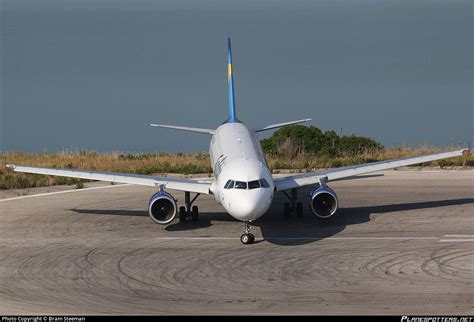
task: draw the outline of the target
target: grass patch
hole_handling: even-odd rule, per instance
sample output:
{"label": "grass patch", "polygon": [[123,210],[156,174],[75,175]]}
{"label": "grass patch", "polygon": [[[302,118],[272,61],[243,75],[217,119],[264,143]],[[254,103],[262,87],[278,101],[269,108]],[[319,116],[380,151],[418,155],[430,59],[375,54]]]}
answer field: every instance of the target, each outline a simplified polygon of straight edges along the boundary
{"label": "grass patch", "polygon": [[78,181],[77,183],[76,181],[75,188],[76,189],[80,189],[84,188],[84,183],[82,181]]}
{"label": "grass patch", "polygon": [[[277,157],[268,156],[267,160],[270,168],[274,171],[281,169],[304,169],[307,171],[313,171],[324,168],[335,168],[395,159],[410,157],[454,150],[453,148],[440,148],[404,149],[394,148],[392,149],[377,151],[368,151],[355,155],[348,155],[335,156],[300,154],[292,158]],[[474,166],[474,156],[471,151],[469,154],[462,156],[445,159],[419,164],[413,166],[427,166],[443,168],[450,167],[465,167]]]}

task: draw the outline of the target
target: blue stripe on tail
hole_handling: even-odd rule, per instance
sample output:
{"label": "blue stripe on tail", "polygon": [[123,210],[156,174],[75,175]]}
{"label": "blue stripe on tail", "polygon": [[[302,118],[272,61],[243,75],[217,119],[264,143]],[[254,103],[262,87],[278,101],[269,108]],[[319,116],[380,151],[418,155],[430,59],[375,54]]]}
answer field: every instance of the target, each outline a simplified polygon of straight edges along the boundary
{"label": "blue stripe on tail", "polygon": [[235,111],[234,89],[233,82],[232,56],[231,51],[231,41],[229,36],[228,41],[228,83],[229,105],[229,117],[228,122],[233,123],[234,123],[238,122]]}

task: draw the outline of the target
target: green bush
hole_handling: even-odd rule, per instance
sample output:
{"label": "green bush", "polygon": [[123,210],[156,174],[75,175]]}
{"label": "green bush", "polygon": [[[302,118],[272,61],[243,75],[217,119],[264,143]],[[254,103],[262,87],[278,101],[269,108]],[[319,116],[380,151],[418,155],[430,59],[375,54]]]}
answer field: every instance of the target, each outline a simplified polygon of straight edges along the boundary
{"label": "green bush", "polygon": [[13,189],[26,188],[30,187],[30,183],[28,179],[26,177],[18,175],[11,174],[7,174],[7,175],[2,176],[2,179],[0,183],[0,188],[3,189]]}
{"label": "green bush", "polygon": [[362,153],[383,150],[383,146],[379,143],[369,138],[356,136],[339,136],[333,131],[329,131],[323,132],[314,126],[290,125],[281,128],[274,133],[271,137],[261,141],[264,152],[273,156],[279,156],[293,158],[302,153],[314,155],[335,157],[345,155],[354,155]]}
{"label": "green bush", "polygon": [[356,136],[344,136],[339,139],[338,150],[339,154],[354,155],[370,152],[374,152],[378,151],[383,150],[383,146],[379,143],[369,138]]}

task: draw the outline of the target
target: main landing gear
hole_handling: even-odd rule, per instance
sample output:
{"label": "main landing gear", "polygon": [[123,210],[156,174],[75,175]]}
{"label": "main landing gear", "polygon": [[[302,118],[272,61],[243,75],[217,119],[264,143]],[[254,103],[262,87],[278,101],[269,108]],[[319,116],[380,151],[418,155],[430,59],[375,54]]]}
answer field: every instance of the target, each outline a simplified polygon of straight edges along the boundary
{"label": "main landing gear", "polygon": [[241,235],[240,239],[242,243],[246,245],[249,244],[253,244],[255,241],[255,237],[254,235],[250,233],[250,225],[249,221],[245,221],[244,224],[244,229],[245,233]]}
{"label": "main landing gear", "polygon": [[200,194],[201,193],[197,193],[191,201],[190,194],[190,192],[186,191],[185,194],[185,206],[181,206],[179,209],[179,218],[180,222],[185,222],[188,217],[191,217],[192,221],[198,221],[199,219],[199,211],[197,206],[192,206],[192,203],[197,199]]}
{"label": "main landing gear", "polygon": [[285,218],[289,218],[291,214],[292,213],[296,213],[297,217],[302,218],[303,216],[303,206],[301,202],[297,202],[297,190],[298,189],[295,188],[291,189],[291,197],[286,191],[282,191],[284,195],[288,198],[290,202],[285,202],[284,204],[283,213]]}

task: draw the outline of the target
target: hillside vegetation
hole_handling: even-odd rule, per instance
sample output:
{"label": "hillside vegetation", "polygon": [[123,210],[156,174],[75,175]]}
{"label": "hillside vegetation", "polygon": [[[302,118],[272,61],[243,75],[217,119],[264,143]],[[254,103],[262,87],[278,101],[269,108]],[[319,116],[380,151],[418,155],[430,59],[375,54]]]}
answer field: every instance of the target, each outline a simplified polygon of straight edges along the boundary
{"label": "hillside vegetation", "polygon": [[[162,153],[132,153],[124,154],[117,152],[103,154],[92,151],[45,153],[34,154],[12,151],[0,155],[0,189],[9,189],[68,184],[75,184],[77,188],[81,188],[84,180],[61,177],[17,173],[4,167],[8,164],[58,168],[80,169],[152,175],[158,175],[168,173],[178,173],[187,175],[201,173],[212,175],[209,156],[207,153],[174,154]],[[317,169],[337,167],[433,153],[456,149],[452,147],[446,148],[394,148],[386,149],[379,143],[369,138],[354,136],[339,136],[333,131],[323,132],[317,128],[295,125],[281,128],[273,134],[270,138],[262,140],[262,146],[267,156],[268,164],[274,173],[289,169],[297,171],[313,171]],[[474,157],[472,153],[464,156],[431,162],[423,165],[440,167],[455,166],[474,166]]]}

